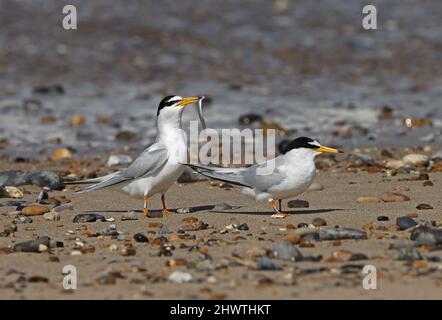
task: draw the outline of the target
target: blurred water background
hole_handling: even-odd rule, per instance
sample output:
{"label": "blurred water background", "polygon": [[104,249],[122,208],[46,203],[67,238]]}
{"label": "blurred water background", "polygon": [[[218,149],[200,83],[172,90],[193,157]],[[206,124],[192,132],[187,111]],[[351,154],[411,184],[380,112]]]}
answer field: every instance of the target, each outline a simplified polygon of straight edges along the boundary
{"label": "blurred water background", "polygon": [[[63,146],[71,147],[79,154],[96,154],[119,147],[142,148],[152,142],[155,132],[155,117],[158,101],[167,94],[204,95],[210,97],[204,111],[207,125],[212,128],[238,128],[240,116],[253,113],[264,125],[279,128],[280,139],[305,135],[317,138],[323,143],[350,147],[442,144],[442,1],[412,0],[370,1],[378,10],[378,30],[362,29],[362,8],[368,1],[308,0],[141,1],[69,0],[2,0],[0,11],[0,153],[21,157],[39,157]],[[68,4],[76,6],[78,13],[78,30],[62,29],[62,7]],[[185,112],[183,123],[186,128],[189,119],[196,119],[195,108]]]}

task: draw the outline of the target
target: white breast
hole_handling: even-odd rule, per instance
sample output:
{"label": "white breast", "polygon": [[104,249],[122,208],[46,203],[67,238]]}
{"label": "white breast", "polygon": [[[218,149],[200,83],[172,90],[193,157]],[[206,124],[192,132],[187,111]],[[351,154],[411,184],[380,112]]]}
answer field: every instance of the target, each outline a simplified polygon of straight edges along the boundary
{"label": "white breast", "polygon": [[159,193],[165,193],[184,171],[184,166],[180,163],[185,163],[187,159],[187,148],[186,135],[184,131],[175,129],[171,129],[165,134],[161,135],[161,142],[165,145],[168,150],[168,159],[166,164],[154,175],[149,175],[139,179],[134,180],[124,186],[122,190],[132,196],[142,196],[146,194],[149,197]]}
{"label": "white breast", "polygon": [[284,155],[284,159],[277,169],[284,177],[281,182],[271,187],[264,193],[256,195],[256,199],[260,201],[271,199],[285,199],[294,197],[306,191],[313,182],[316,174],[316,169],[314,161],[314,154],[309,150],[301,149],[299,150],[294,150]]}

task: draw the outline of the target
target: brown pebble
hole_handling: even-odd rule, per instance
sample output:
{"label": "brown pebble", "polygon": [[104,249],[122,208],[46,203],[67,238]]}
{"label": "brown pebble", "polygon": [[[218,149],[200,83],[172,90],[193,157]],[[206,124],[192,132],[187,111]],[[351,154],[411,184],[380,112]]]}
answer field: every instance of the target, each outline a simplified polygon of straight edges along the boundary
{"label": "brown pebble", "polygon": [[380,167],[373,166],[369,166],[368,168],[367,166],[367,173],[377,173],[382,172],[383,169]]}
{"label": "brown pebble", "polygon": [[423,184],[424,187],[430,187],[434,186],[434,183],[432,181],[428,180],[426,181],[424,181]]}
{"label": "brown pebble", "polygon": [[296,227],[292,224],[287,224],[286,227],[287,230],[296,229]]}
{"label": "brown pebble", "polygon": [[128,245],[124,247],[123,247],[120,252],[122,256],[132,256],[136,255],[136,250],[132,245]]}
{"label": "brown pebble", "polygon": [[51,154],[52,161],[53,160],[69,159],[72,158],[72,152],[67,148],[61,148],[56,150]]}
{"label": "brown pebble", "polygon": [[413,218],[417,218],[418,216],[418,214],[414,212],[407,214],[408,217]]}
{"label": "brown pebble", "polygon": [[419,204],[416,208],[416,209],[421,210],[429,210],[434,208],[430,205],[425,203],[423,203]]}
{"label": "brown pebble", "polygon": [[153,228],[160,228],[163,224],[160,222],[152,222],[148,224],[148,227]]}
{"label": "brown pebble", "polygon": [[312,220],[312,224],[316,227],[326,226],[327,224],[326,220],[322,219],[324,218],[317,217]]}
{"label": "brown pebble", "polygon": [[166,262],[166,266],[172,267],[181,266],[187,265],[187,260],[183,258],[177,258],[175,259],[171,259]]}
{"label": "brown pebble", "polygon": [[407,196],[403,194],[395,192],[386,192],[382,194],[381,199],[385,202],[397,202],[410,201],[410,198]]}
{"label": "brown pebble", "polygon": [[185,217],[187,218],[183,218],[182,221],[182,222],[187,223],[194,223],[198,221],[198,218],[194,217]]}
{"label": "brown pebble", "polygon": [[290,208],[309,208],[309,202],[304,200],[292,200],[288,202],[287,205]]}
{"label": "brown pebble", "polygon": [[76,114],[71,117],[69,121],[69,126],[72,127],[76,127],[85,124],[86,120],[85,116],[84,116],[80,114]]}
{"label": "brown pebble", "polygon": [[22,209],[21,213],[25,216],[31,216],[42,215],[50,211],[48,207],[37,205],[31,205]]}
{"label": "brown pebble", "polygon": [[300,235],[296,234],[289,234],[285,236],[281,239],[284,240],[288,241],[293,244],[297,244],[299,243],[301,238]]}

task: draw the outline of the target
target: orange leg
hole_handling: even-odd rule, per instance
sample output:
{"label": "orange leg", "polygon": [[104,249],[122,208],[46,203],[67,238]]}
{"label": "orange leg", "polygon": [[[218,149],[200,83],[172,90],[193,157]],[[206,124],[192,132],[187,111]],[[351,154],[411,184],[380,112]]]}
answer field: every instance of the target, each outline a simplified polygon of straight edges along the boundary
{"label": "orange leg", "polygon": [[285,214],[279,210],[278,209],[276,203],[272,198],[271,200],[269,200],[271,203],[271,205],[273,209],[275,212],[274,216],[273,214],[272,217],[275,218],[283,218],[287,215]]}
{"label": "orange leg", "polygon": [[165,200],[165,196],[163,193],[161,196],[161,199],[163,207],[162,213],[165,215],[168,215],[170,213],[167,208]]}
{"label": "orange leg", "polygon": [[144,195],[144,202],[143,209],[144,215],[146,218],[149,214],[149,212],[147,206],[148,200],[148,196],[146,195]]}

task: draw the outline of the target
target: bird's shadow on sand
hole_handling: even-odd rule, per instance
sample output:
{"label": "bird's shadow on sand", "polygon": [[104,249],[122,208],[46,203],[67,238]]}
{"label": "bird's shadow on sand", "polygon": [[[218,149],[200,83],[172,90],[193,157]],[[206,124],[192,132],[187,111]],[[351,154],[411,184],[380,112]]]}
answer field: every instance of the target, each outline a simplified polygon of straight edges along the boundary
{"label": "bird's shadow on sand", "polygon": [[[201,206],[190,207],[192,211],[189,213],[194,213],[206,211],[214,213],[229,214],[259,215],[266,216],[271,215],[275,213],[274,211],[237,211],[236,209],[226,210],[213,210],[215,207],[215,205],[205,205]],[[327,213],[337,211],[343,211],[344,209],[329,208],[325,209],[309,209],[295,210],[287,211],[283,210],[284,213],[291,215],[298,215]],[[141,210],[90,210],[84,212],[93,213],[91,212],[100,213],[124,213],[129,211],[140,212],[144,212]],[[161,212],[161,210],[157,209],[149,209],[149,212],[155,212],[153,213]],[[179,209],[170,209],[168,210],[175,213]]]}

